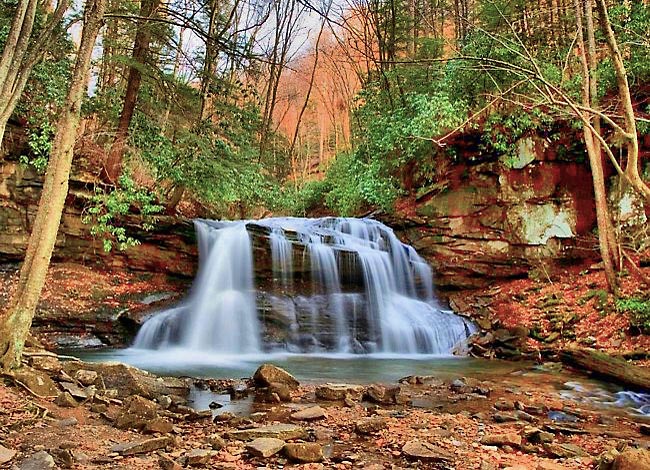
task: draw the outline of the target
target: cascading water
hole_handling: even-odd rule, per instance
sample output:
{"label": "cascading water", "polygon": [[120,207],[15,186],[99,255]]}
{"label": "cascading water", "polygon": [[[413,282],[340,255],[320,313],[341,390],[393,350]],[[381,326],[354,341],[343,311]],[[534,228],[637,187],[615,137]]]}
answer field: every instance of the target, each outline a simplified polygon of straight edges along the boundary
{"label": "cascading water", "polygon": [[[374,220],[345,218],[272,218],[255,221],[227,222],[199,221],[195,222],[199,246],[200,266],[193,288],[187,300],[179,306],[159,313],[144,324],[135,340],[134,348],[151,349],[183,348],[196,351],[243,354],[279,349],[291,352],[321,352],[413,354],[448,354],[473,331],[473,326],[462,318],[440,308],[434,296],[431,269],[412,247],[401,243],[390,228]],[[263,296],[269,300],[271,313],[276,312],[281,321],[269,321],[260,304]],[[252,257],[263,244],[261,254],[270,251],[270,273],[263,271],[263,260]],[[284,323],[283,332],[277,333],[277,323]],[[253,286],[257,275],[258,290]],[[276,337],[270,342],[273,330]]]}

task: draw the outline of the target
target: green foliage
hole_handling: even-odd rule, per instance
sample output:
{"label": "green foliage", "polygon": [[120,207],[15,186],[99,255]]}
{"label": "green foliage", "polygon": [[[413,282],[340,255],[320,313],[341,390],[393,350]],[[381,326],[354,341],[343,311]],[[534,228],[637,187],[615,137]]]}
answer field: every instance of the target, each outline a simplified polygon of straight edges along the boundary
{"label": "green foliage", "polygon": [[122,218],[132,212],[133,207],[137,208],[141,217],[140,225],[144,231],[153,230],[155,222],[155,214],[160,213],[164,208],[156,203],[156,196],[146,190],[139,188],[128,174],[123,174],[120,178],[118,187],[111,191],[107,191],[97,186],[93,195],[82,219],[83,223],[91,225],[90,232],[94,237],[101,238],[104,250],[109,253],[115,245],[120,250],[124,250],[139,244],[139,240],[127,234],[125,227],[121,225]]}
{"label": "green foliage", "polygon": [[628,313],[630,314],[631,324],[645,334],[650,334],[650,299],[638,298],[622,298],[616,300],[616,306],[618,311]]}
{"label": "green foliage", "polygon": [[20,155],[20,163],[34,166],[39,173],[44,173],[47,167],[50,152],[52,144],[52,139],[55,133],[55,127],[48,121],[44,121],[38,129],[28,129],[28,146],[30,150],[30,155]]}

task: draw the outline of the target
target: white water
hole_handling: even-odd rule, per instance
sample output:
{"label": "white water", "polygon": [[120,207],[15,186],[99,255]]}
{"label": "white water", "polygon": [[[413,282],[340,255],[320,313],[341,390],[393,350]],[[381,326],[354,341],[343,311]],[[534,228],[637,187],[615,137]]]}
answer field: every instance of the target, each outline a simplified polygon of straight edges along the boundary
{"label": "white water", "polygon": [[[160,313],[144,324],[135,340],[134,348],[173,351],[191,350],[198,354],[249,355],[266,351],[263,341],[264,327],[259,321],[255,301],[253,248],[247,225],[255,225],[267,231],[272,263],[273,281],[279,291],[290,290],[294,284],[294,248],[304,251],[303,262],[311,279],[311,292],[300,292],[291,299],[291,308],[285,309],[292,321],[286,343],[281,350],[290,352],[399,354],[448,354],[473,331],[473,327],[460,317],[440,308],[434,297],[431,269],[412,247],[402,244],[388,227],[371,219],[333,218],[312,219],[292,218],[274,218],[255,221],[227,222],[196,221],[199,248],[200,266],[192,291],[186,301],[179,306]],[[351,287],[350,277],[358,280],[360,292],[347,292]],[[297,324],[301,313],[306,313],[303,324]]]}

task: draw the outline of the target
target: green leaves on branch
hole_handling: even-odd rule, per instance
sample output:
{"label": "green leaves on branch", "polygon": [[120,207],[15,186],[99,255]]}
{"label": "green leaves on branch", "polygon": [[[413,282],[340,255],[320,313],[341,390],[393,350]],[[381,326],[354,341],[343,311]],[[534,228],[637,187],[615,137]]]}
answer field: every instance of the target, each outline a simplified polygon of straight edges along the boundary
{"label": "green leaves on branch", "polygon": [[118,187],[110,191],[106,191],[100,187],[96,187],[89,204],[82,219],[83,223],[91,225],[90,230],[91,235],[102,240],[104,251],[109,252],[115,247],[122,251],[139,244],[139,240],[127,234],[126,228],[123,224],[126,216],[132,213],[136,208],[142,218],[138,225],[145,231],[150,231],[154,228],[155,220],[155,215],[161,212],[163,207],[155,203],[156,196],[145,189],[140,189],[129,175],[123,174],[120,178]]}

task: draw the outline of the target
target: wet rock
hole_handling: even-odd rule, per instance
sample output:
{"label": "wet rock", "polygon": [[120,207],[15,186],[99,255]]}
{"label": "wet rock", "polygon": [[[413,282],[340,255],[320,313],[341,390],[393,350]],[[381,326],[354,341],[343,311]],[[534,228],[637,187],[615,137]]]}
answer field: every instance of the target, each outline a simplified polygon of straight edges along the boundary
{"label": "wet rock", "polygon": [[544,450],[551,456],[557,458],[585,457],[589,455],[584,450],[576,445],[566,443],[558,444],[548,443],[543,446]]}
{"label": "wet rock", "polygon": [[75,379],[85,386],[89,386],[94,384],[98,377],[98,373],[96,371],[92,371],[83,369],[80,369],[75,372],[74,377]]}
{"label": "wet rock", "polygon": [[173,438],[166,436],[164,437],[160,437],[117,444],[110,449],[111,452],[115,452],[121,455],[126,456],[147,453],[164,448],[173,444]]}
{"label": "wet rock", "polygon": [[372,417],[370,418],[365,418],[360,420],[355,423],[355,429],[357,433],[362,434],[370,434],[375,433],[387,427],[387,422],[385,418],[379,417]]}
{"label": "wet rock", "polygon": [[463,379],[456,379],[451,382],[450,387],[451,390],[456,393],[471,393],[472,391],[472,386],[471,386],[467,383],[465,378],[461,378]]}
{"label": "wet rock", "polygon": [[273,383],[278,383],[286,385],[292,390],[296,390],[300,385],[297,379],[284,370],[271,364],[263,364],[258,368],[253,377],[255,385],[259,387],[268,387]]}
{"label": "wet rock", "polygon": [[515,433],[504,433],[500,434],[487,434],[481,439],[480,443],[484,445],[493,446],[503,446],[520,447],[522,442],[522,438],[519,434]]}
{"label": "wet rock", "polygon": [[0,464],[3,464],[8,462],[13,459],[13,458],[16,454],[16,451],[5,447],[1,445],[0,446]]}
{"label": "wet rock", "polygon": [[249,391],[248,384],[242,380],[231,385],[228,389],[229,394],[231,400],[240,400],[245,398],[249,396]]}
{"label": "wet rock", "polygon": [[207,439],[208,445],[209,443],[213,450],[221,450],[221,449],[226,447],[227,443],[219,434],[211,434]]}
{"label": "wet rock", "polygon": [[156,433],[165,434],[172,432],[173,428],[173,423],[163,418],[159,417],[146,422],[143,432],[152,434]]}
{"label": "wet rock", "polygon": [[52,373],[57,373],[61,371],[62,367],[61,363],[57,357],[49,356],[36,356],[31,358],[30,363],[31,367],[45,372]]}
{"label": "wet rock", "polygon": [[313,463],[322,461],[324,457],[322,446],[317,443],[289,443],[284,446],[284,453],[290,460],[301,463]]}
{"label": "wet rock", "polygon": [[60,392],[57,396],[56,401],[55,399],[55,404],[61,407],[72,408],[78,406],[79,404],[73,397],[69,392],[65,391],[66,392]]}
{"label": "wet rock", "polygon": [[291,415],[291,419],[305,421],[309,421],[321,419],[326,417],[326,413],[324,409],[317,405],[296,412]]}
{"label": "wet rock", "polygon": [[643,435],[650,436],[650,425],[642,424],[640,424],[639,428],[639,432]]}
{"label": "wet rock", "polygon": [[282,450],[285,444],[283,440],[272,438],[257,438],[246,445],[246,450],[255,457],[266,458],[273,456]]}
{"label": "wet rock", "polygon": [[642,449],[631,449],[624,451],[614,459],[612,466],[612,470],[650,470],[650,451]]}
{"label": "wet rock", "polygon": [[257,438],[275,438],[283,440],[306,438],[308,433],[301,427],[289,424],[276,424],[278,425],[262,426],[264,427],[232,431],[228,432],[227,435],[230,439],[234,439],[247,441],[256,439]]}
{"label": "wet rock", "polygon": [[363,397],[364,391],[364,387],[359,385],[327,383],[316,388],[316,397],[323,400],[332,401],[343,401],[346,397],[354,401],[360,401]]}
{"label": "wet rock", "polygon": [[560,411],[550,411],[548,414],[548,418],[554,422],[567,423],[573,423],[579,421],[579,419],[577,416]]}
{"label": "wet rock", "polygon": [[37,395],[41,397],[56,397],[58,394],[58,389],[47,373],[28,367],[23,367],[14,373],[14,379],[25,385],[28,388]]}
{"label": "wet rock", "polygon": [[223,406],[223,405],[215,401],[212,401],[209,405],[209,409],[213,410],[222,408]]}
{"label": "wet rock", "polygon": [[55,462],[53,457],[48,453],[44,451],[39,451],[28,457],[22,461],[19,465],[19,470],[44,470],[53,469],[55,466]]}
{"label": "wet rock", "polygon": [[407,458],[426,461],[450,461],[453,459],[453,455],[442,449],[428,442],[416,441],[408,441],[402,448],[402,452]]}
{"label": "wet rock", "polygon": [[289,402],[292,400],[291,393],[291,389],[288,385],[280,383],[273,383],[266,389],[268,393],[273,394],[277,396],[281,402]]}
{"label": "wet rock", "polygon": [[365,397],[370,401],[374,403],[381,404],[396,404],[398,400],[397,398],[401,391],[401,388],[398,386],[387,386],[376,384],[368,386],[365,392]]}
{"label": "wet rock", "polygon": [[208,464],[213,454],[211,450],[205,449],[194,449],[185,454],[187,465],[192,466],[203,466]]}
{"label": "wet rock", "polygon": [[438,378],[434,376],[408,376],[402,378],[398,380],[399,383],[403,383],[413,385],[422,385],[426,384],[438,387],[444,385],[444,382]]}

